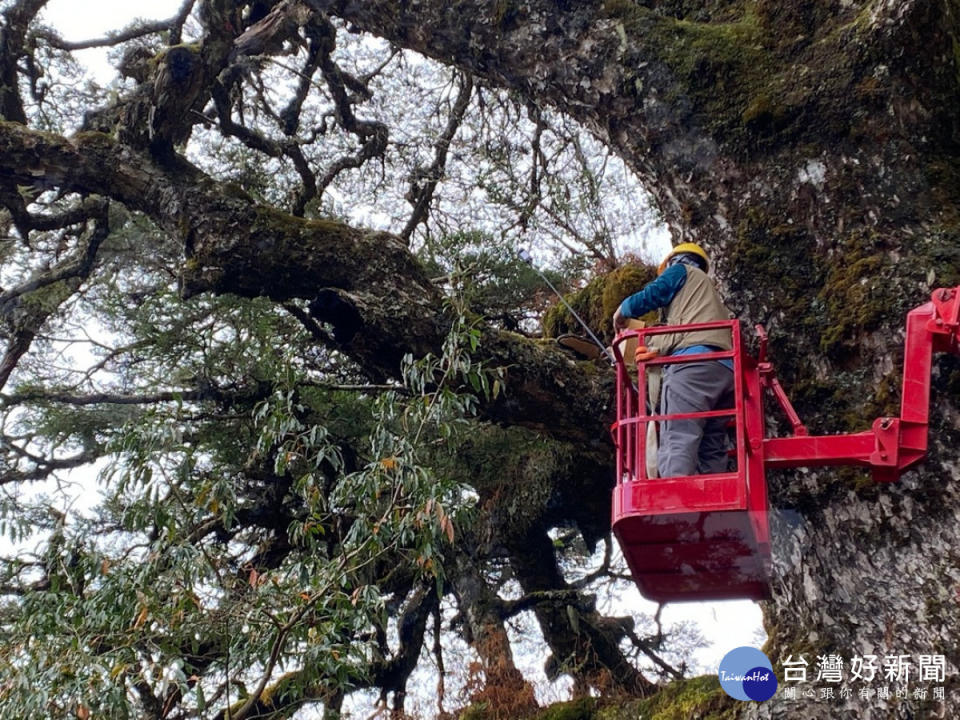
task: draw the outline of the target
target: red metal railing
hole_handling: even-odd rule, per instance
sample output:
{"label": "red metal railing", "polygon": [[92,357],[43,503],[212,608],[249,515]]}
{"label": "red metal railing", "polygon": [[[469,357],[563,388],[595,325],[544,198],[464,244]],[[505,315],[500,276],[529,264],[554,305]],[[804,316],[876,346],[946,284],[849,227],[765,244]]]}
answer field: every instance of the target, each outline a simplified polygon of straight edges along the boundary
{"label": "red metal railing", "polygon": [[[617,470],[619,481],[650,479],[646,467],[646,436],[649,423],[688,419],[705,419],[728,416],[734,420],[737,451],[737,467],[742,467],[744,462],[743,389],[741,362],[741,337],[739,320],[729,320],[679,326],[662,326],[623,331],[612,344],[617,368],[617,419],[610,428],[618,449]],[[647,385],[648,367],[730,359],[733,363],[735,403],[731,408],[667,415],[647,412],[648,396]],[[658,357],[637,364],[637,383],[633,384],[628,366],[630,359],[623,357],[622,347],[629,339],[636,338],[639,345],[648,345],[648,337],[665,334],[685,333],[718,329],[730,330],[733,345],[732,350]]]}
{"label": "red metal railing", "polygon": [[[618,482],[650,479],[646,469],[646,427],[650,422],[730,416],[735,420],[737,469],[755,465],[746,478],[762,478],[764,468],[847,465],[870,467],[877,481],[895,481],[904,470],[920,462],[927,453],[932,360],[934,352],[960,353],[960,287],[934,291],[931,301],[911,311],[907,316],[900,416],[878,418],[869,431],[831,435],[810,435],[776,377],[771,363],[766,358],[767,335],[761,326],[756,327],[761,346],[756,360],[743,354],[739,321],[733,320],[674,327],[655,327],[626,331],[616,338],[613,349],[617,362],[617,420],[611,428],[618,451],[617,472]],[[647,412],[647,367],[718,359],[731,358],[734,364],[735,400],[734,408],[696,413],[665,415]],[[635,337],[643,346],[651,335],[729,328],[734,348],[730,351],[660,357],[637,364],[637,383],[634,387],[621,348],[625,341]],[[792,436],[765,438],[763,394],[768,389],[791,425]]]}

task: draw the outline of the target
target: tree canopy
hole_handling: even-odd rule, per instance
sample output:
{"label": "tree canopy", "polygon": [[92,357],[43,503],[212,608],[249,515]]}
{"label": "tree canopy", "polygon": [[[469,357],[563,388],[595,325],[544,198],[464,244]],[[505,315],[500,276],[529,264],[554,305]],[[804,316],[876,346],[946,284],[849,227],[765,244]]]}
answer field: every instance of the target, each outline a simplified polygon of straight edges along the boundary
{"label": "tree canopy", "polygon": [[[87,41],[67,41],[43,22],[44,0],[3,0],[0,34],[0,333],[0,525],[16,548],[0,561],[0,715],[15,717],[336,717],[350,692],[369,689],[400,715],[417,666],[433,665],[438,715],[468,703],[491,717],[533,716],[537,700],[514,655],[515,619],[527,618],[542,638],[548,678],[567,677],[576,696],[650,697],[661,680],[681,677],[687,633],[665,633],[653,617],[609,617],[598,594],[620,578],[609,536],[611,373],[536,337],[549,300],[539,278],[512,258],[518,241],[532,244],[600,327],[618,300],[652,275],[634,253],[648,193],[675,239],[706,246],[729,302],[744,318],[766,322],[778,368],[801,413],[824,432],[858,428],[895,405],[901,317],[935,286],[960,284],[958,121],[960,8],[955,0],[751,2],[488,0],[393,2],[187,0],[169,20],[140,22]],[[960,662],[957,537],[958,364],[937,360],[933,451],[926,467],[896,486],[877,488],[857,475],[819,472],[771,477],[771,500],[780,515],[773,600],[765,606],[771,654],[841,652],[943,653],[954,667]],[[109,46],[117,77],[107,88],[81,81],[75,52]],[[830,717],[834,711],[776,701],[783,716]],[[448,697],[445,677],[463,663],[461,697]],[[701,702],[703,712],[730,710],[714,687]],[[562,313],[553,312],[546,330],[563,328]]]}

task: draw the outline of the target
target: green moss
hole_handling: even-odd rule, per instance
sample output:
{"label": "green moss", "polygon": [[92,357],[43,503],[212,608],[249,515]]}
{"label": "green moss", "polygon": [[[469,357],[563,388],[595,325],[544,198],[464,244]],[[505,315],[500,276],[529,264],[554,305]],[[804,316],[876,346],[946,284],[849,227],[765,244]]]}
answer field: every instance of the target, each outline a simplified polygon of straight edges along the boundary
{"label": "green moss", "polygon": [[843,417],[843,425],[852,431],[868,429],[874,420],[880,417],[887,417],[898,416],[900,411],[900,395],[901,367],[898,366],[875,384],[872,397],[858,407],[858,412],[849,413]]}
{"label": "green moss", "polygon": [[535,431],[514,427],[508,428],[486,424],[478,425],[462,438],[438,448],[430,459],[437,472],[474,487],[480,495],[481,504],[489,508],[491,512],[510,520],[503,523],[504,532],[521,537],[543,516],[554,497],[556,478],[563,477],[576,458],[573,446],[545,438]]}
{"label": "green moss", "polygon": [[508,30],[515,26],[517,22],[521,17],[521,9],[519,4],[514,0],[496,0],[493,12],[494,24],[502,30]]}
{"label": "green moss", "polygon": [[855,258],[852,263],[840,262],[833,266],[828,277],[826,286],[820,297],[826,304],[831,323],[824,328],[819,344],[822,351],[836,357],[842,349],[848,352],[860,352],[858,338],[862,331],[874,329],[884,315],[880,299],[872,293],[869,280],[881,269],[884,260],[879,256]]}
{"label": "green moss", "polygon": [[[536,716],[535,720],[636,720],[640,717],[644,720],[732,720],[737,716],[738,704],[723,691],[716,676],[710,675],[676,681],[663,686],[654,694],[647,698],[640,699],[582,698],[549,706]],[[472,720],[489,720],[484,708],[471,715],[460,716]]]}
{"label": "green moss", "polygon": [[595,698],[587,697],[583,697],[572,701],[557,703],[548,707],[542,712],[536,716],[536,720],[593,720],[595,716],[595,711],[598,703]]}
{"label": "green moss", "polygon": [[[274,711],[285,703],[285,696],[297,696],[296,684],[302,680],[301,674],[296,672],[288,672],[282,676],[274,683],[266,688],[261,695],[258,701],[254,706],[254,713],[262,716],[265,712]],[[227,717],[237,714],[247,701],[247,698],[242,698],[229,707]]]}
{"label": "green moss", "polygon": [[616,310],[625,298],[637,292],[656,277],[652,267],[627,265],[616,269],[605,276],[600,295],[602,317],[611,318]]}
{"label": "green moss", "polygon": [[[581,290],[566,296],[566,300],[598,336],[606,340],[613,339],[611,319],[616,309],[624,298],[638,291],[655,278],[655,270],[651,266],[625,265],[592,280]],[[556,337],[564,333],[584,334],[579,324],[562,304],[559,303],[547,311],[542,320],[545,337]]]}
{"label": "green moss", "polygon": [[783,313],[783,325],[793,328],[795,332],[805,328],[810,322],[812,299],[819,284],[823,269],[807,229],[764,215],[760,209],[750,209],[737,228],[736,239],[731,246],[729,254],[734,259],[736,271],[731,279],[731,285],[753,307],[760,307],[776,297],[779,312]]}
{"label": "green moss", "polygon": [[239,183],[230,181],[223,183],[219,186],[223,195],[230,198],[238,199],[250,202],[253,202],[253,198]]}
{"label": "green moss", "polygon": [[898,274],[885,249],[876,237],[865,231],[859,231],[850,235],[841,246],[840,261],[830,263],[827,278],[817,297],[826,309],[827,322],[821,330],[819,349],[835,359],[842,360],[853,354],[857,355],[861,352],[859,340],[864,333],[877,329],[882,321],[895,316],[890,282]]}
{"label": "green moss", "polygon": [[116,141],[108,134],[103,132],[85,130],[87,131],[79,131],[72,136],[71,141],[75,144],[85,149],[94,147],[113,150],[116,146]]}
{"label": "green moss", "polygon": [[955,398],[960,398],[960,370],[954,370],[947,375],[946,387],[946,391],[949,396]]}
{"label": "green moss", "polygon": [[[738,271],[730,284],[754,307],[760,307],[776,297],[779,315],[778,330],[771,333],[774,354],[788,329],[794,343],[797,336],[815,338],[816,345],[812,350],[824,353],[834,360],[844,362],[859,356],[859,341],[865,333],[878,329],[882,323],[901,316],[897,303],[899,295],[891,285],[897,276],[897,269],[885,248],[883,239],[865,230],[857,230],[840,242],[835,256],[827,259],[813,246],[813,239],[806,228],[769,219],[755,209],[749,213],[738,229],[737,238],[731,249]],[[800,364],[783,357],[784,367],[792,369],[785,375],[804,374]]]}
{"label": "green moss", "polygon": [[664,686],[651,697],[616,706],[612,705],[599,709],[594,716],[595,720],[635,720],[640,717],[646,720],[732,720],[737,714],[737,704],[721,689],[718,678],[714,675],[697,677],[673,682]]}
{"label": "green moss", "polygon": [[[894,283],[896,269],[884,249],[882,238],[864,230],[853,232],[841,241],[834,256],[828,257],[818,248],[809,229],[752,210],[740,224],[731,251],[737,272],[731,276],[731,287],[760,317],[775,308],[774,321],[767,326],[770,334],[770,354],[794,407],[815,433],[868,430],[871,421],[881,415],[896,414],[899,367],[881,384],[873,400],[864,404],[864,388],[875,389],[871,368],[864,368],[858,344],[865,334],[903,316],[897,305],[906,293],[898,292]],[[823,353],[836,363],[833,373],[822,377],[819,366],[810,362],[811,357]]]}
{"label": "green moss", "polygon": [[80,283],[79,279],[73,278],[67,280],[61,280],[41,287],[26,294],[21,297],[23,309],[29,312],[45,316],[51,314],[76,291]]}
{"label": "green moss", "polygon": [[663,94],[663,100],[694,116],[683,121],[708,123],[710,131],[719,135],[740,134],[744,129],[742,117],[763,95],[769,98],[778,96],[771,55],[764,44],[766,36],[750,3],[735,4],[733,8],[686,9],[685,17],[673,17],[625,0],[605,0],[605,13],[621,22],[627,38],[643,38],[658,50],[658,56],[678,81]]}
{"label": "green moss", "polygon": [[789,113],[781,103],[775,103],[768,93],[764,91],[755,96],[741,115],[742,124],[749,129],[756,132],[774,131],[779,129],[789,120]]}
{"label": "green moss", "polygon": [[470,705],[461,711],[458,716],[458,720],[490,720],[491,716],[488,710],[488,706],[486,702],[479,702]]}
{"label": "green moss", "polygon": [[801,656],[810,663],[814,663],[816,657],[834,651],[827,642],[821,639],[813,640],[809,628],[798,624],[787,617],[782,617],[783,624],[776,623],[777,616],[770,611],[764,610],[764,628],[767,634],[767,640],[761,648],[773,664],[778,683],[782,686],[784,681],[781,664],[791,656],[795,660]]}

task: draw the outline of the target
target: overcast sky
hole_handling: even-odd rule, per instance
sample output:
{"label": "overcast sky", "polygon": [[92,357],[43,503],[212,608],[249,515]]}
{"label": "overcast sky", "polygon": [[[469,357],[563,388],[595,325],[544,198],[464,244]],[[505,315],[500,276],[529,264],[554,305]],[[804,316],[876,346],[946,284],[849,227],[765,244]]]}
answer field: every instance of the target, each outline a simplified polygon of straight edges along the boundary
{"label": "overcast sky", "polygon": [[130,0],[49,0],[43,12],[43,16],[60,30],[66,40],[81,40],[103,35],[106,30],[122,28],[137,17],[153,20],[172,17],[181,5],[182,0],[143,0],[139,2],[130,2]]}
{"label": "overcast sky", "polygon": [[[157,20],[173,17],[181,6],[183,0],[143,0],[137,3],[126,0],[50,0],[41,14],[44,20],[55,27],[64,39],[71,41],[88,40],[105,36],[108,31],[122,29],[135,19]],[[94,78],[103,85],[107,83],[116,75],[106,62],[107,49],[91,49],[76,53],[77,59],[86,64]]]}

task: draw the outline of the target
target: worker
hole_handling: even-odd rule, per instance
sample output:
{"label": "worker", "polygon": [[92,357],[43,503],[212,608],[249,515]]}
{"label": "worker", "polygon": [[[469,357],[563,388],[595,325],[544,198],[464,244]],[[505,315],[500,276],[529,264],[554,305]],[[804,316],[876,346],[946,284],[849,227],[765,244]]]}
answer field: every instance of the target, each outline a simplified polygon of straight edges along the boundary
{"label": "worker", "polygon": [[[726,320],[733,318],[707,274],[709,259],[704,250],[695,243],[683,243],[673,248],[660,265],[657,278],[623,301],[613,316],[614,330],[618,331],[625,327],[627,318],[637,318],[658,309],[660,322],[672,326]],[[728,469],[726,428],[730,417],[715,417],[665,421],[661,423],[657,463],[660,478],[722,472]],[[661,395],[661,411],[664,415],[700,412],[734,407],[733,361],[726,359],[669,364],[664,368]],[[733,349],[729,328],[652,335],[647,346],[639,345],[635,354],[638,363],[660,356],[713,352]]]}

